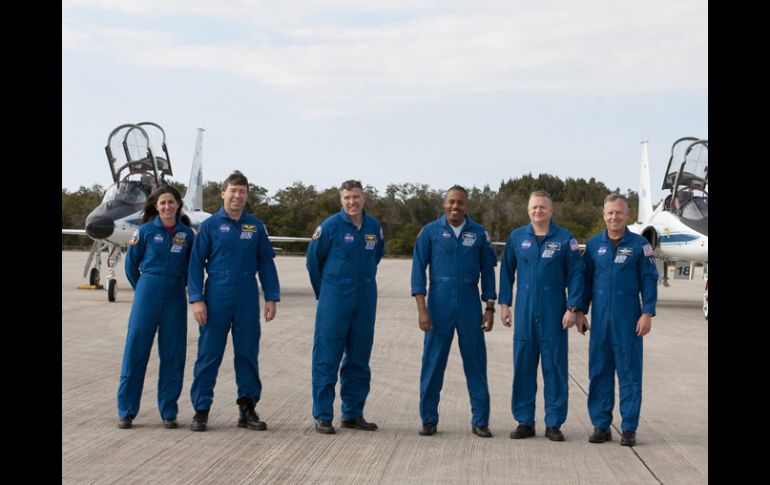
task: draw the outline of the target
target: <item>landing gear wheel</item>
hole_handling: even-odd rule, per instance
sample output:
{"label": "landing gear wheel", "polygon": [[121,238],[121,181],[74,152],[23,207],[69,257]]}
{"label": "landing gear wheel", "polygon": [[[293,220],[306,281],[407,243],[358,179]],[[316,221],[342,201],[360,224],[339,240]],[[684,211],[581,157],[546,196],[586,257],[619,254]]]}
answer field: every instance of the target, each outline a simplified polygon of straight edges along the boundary
{"label": "landing gear wheel", "polygon": [[108,289],[108,299],[111,303],[116,301],[116,296],[117,288],[116,281],[116,279],[109,280]]}
{"label": "landing gear wheel", "polygon": [[99,283],[99,275],[100,277],[99,270],[96,268],[91,268],[89,275],[89,285],[93,286],[97,286]]}

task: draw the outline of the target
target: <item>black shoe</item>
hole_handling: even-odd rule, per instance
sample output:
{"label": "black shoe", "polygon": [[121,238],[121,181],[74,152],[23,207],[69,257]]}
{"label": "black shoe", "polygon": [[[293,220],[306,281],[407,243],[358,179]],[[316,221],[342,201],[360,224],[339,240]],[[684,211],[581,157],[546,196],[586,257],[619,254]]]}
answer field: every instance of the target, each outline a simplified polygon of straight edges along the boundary
{"label": "black shoe", "polygon": [[335,430],[330,420],[315,420],[315,428],[317,432],[324,434],[335,434]]}
{"label": "black shoe", "polygon": [[240,415],[237,426],[243,428],[247,428],[253,430],[266,430],[267,428],[266,423],[260,420],[258,415],[255,411],[254,406],[254,402],[249,397],[244,397],[237,400],[239,408]]}
{"label": "black shoe", "polygon": [[132,416],[125,416],[127,417],[123,417],[119,418],[119,422],[118,427],[120,429],[128,429],[132,428],[132,420],[135,418]]}
{"label": "black shoe", "polygon": [[477,435],[483,438],[488,438],[492,437],[492,434],[488,427],[489,426],[472,426],[472,432]]}
{"label": "black shoe", "polygon": [[565,441],[565,438],[559,427],[547,427],[544,435],[552,441]]}
{"label": "black shoe", "polygon": [[362,417],[355,418],[346,420],[344,418],[341,422],[341,428],[351,428],[361,430],[373,431],[378,429],[377,425],[372,422],[368,422]]}
{"label": "black shoe", "polygon": [[630,446],[632,447],[636,445],[636,435],[635,431],[623,431],[620,444],[624,446]]}
{"label": "black shoe", "polygon": [[605,429],[594,427],[594,432],[589,438],[589,442],[594,443],[601,443],[612,440],[612,435],[610,429]]}
{"label": "black shoe", "polygon": [[510,433],[510,439],[522,439],[535,436],[535,430],[534,426],[522,425],[518,425],[516,429]]}
{"label": "black shoe", "polygon": [[206,431],[208,418],[209,410],[203,411],[196,411],[191,424],[191,431]]}
{"label": "black shoe", "polygon": [[178,423],[176,418],[172,418],[168,419],[163,419],[163,424],[164,428],[171,429],[179,428],[178,427]]}
{"label": "black shoe", "polygon": [[437,427],[435,424],[431,423],[424,423],[421,430],[419,431],[419,435],[424,436],[430,436],[436,433],[437,431]]}

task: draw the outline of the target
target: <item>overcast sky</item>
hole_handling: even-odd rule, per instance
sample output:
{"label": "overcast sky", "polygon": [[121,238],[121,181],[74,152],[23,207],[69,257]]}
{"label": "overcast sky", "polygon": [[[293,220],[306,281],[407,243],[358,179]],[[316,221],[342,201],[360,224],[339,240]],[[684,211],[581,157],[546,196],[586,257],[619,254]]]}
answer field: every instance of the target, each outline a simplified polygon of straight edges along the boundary
{"label": "overcast sky", "polygon": [[389,183],[415,182],[445,189],[453,184],[499,187],[500,181],[526,174],[548,173],[562,178],[595,177],[613,188],[637,190],[642,138],[650,141],[653,194],[660,198],[659,187],[672,142],[683,136],[708,137],[708,5],[706,0],[555,0],[520,1],[384,0],[219,0],[62,0],[62,187],[72,190],[97,183],[107,186],[111,181],[104,151],[109,132],[119,124],[153,120],[164,127],[176,180],[188,183],[197,127],[204,127],[204,180],[222,180],[236,167],[272,194],[298,180],[324,189],[354,177],[383,191]]}

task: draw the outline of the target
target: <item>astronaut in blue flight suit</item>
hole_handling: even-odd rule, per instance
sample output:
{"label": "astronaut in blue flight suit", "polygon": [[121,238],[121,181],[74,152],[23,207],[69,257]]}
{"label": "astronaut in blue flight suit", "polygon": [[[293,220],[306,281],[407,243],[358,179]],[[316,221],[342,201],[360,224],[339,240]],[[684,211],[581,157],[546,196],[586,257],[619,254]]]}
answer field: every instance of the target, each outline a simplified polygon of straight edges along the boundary
{"label": "astronaut in blue flight suit", "polygon": [[[485,438],[493,436],[488,427],[490,406],[487,376],[487,358],[484,333],[491,330],[494,322],[496,254],[490,243],[489,235],[481,225],[467,217],[468,195],[466,188],[456,185],[447,191],[444,201],[445,215],[423,227],[417,238],[412,261],[411,291],[417,302],[419,328],[425,332],[420,385],[420,415],[423,423],[419,435],[431,436],[437,431],[439,398],[451,345],[456,329],[472,408],[472,433]],[[425,271],[430,264],[430,281],[428,304],[426,308],[426,282]],[[486,310],[481,312],[480,301],[486,301]],[[479,277],[481,277],[481,297],[479,293]]]}
{"label": "astronaut in blue flight suit", "polygon": [[[225,180],[222,191],[223,207],[202,223],[190,261],[188,293],[195,319],[199,323],[200,334],[191,393],[192,404],[196,412],[191,425],[192,431],[205,431],[212,402],[218,370],[222,360],[228,333],[232,330],[237,397],[240,416],[237,426],[255,430],[266,430],[266,425],[256,413],[254,407],[261,397],[262,386],[259,375],[258,358],[261,331],[260,322],[259,289],[255,275],[257,272],[263,289],[265,302],[264,318],[267,323],[276,315],[276,304],[280,299],[280,288],[274,260],[275,254],[268,238],[267,230],[260,220],[248,214],[244,210],[248,195],[248,181],[241,172],[235,171]],[[204,267],[207,274],[204,288],[203,279]]]}
{"label": "astronaut in blue flight suit", "polygon": [[565,441],[560,428],[566,419],[568,406],[568,336],[566,330],[582,319],[581,309],[584,285],[584,265],[579,253],[579,245],[571,233],[550,221],[554,211],[551,196],[546,191],[535,191],[529,196],[528,211],[531,223],[512,231],[508,239],[501,264],[499,297],[502,324],[511,327],[512,286],[517,272],[518,281],[516,295],[514,339],[514,373],[512,397],[512,414],[519,424],[510,436],[513,440],[535,436],[535,407],[538,359],[542,360],[544,388],[546,436],[553,441]]}
{"label": "astronaut in blue flight suit", "polygon": [[321,434],[333,434],[333,405],[338,371],[340,378],[340,396],[342,400],[342,427],[372,431],[377,429],[377,424],[364,420],[363,409],[369,392],[371,375],[369,363],[373,343],[377,298],[376,271],[384,252],[383,232],[379,221],[364,212],[365,199],[361,183],[353,179],[342,183],[340,190],[341,211],[323,221],[314,233],[308,251],[306,264],[312,286],[318,301],[317,307],[312,358],[312,390],[313,402],[312,413],[315,420],[315,429]]}
{"label": "astronaut in blue flight suit", "polygon": [[[649,333],[656,308],[658,275],[651,246],[644,237],[631,232],[626,228],[629,212],[626,198],[614,192],[605,198],[603,216],[607,229],[588,240],[584,257],[586,269],[585,309],[593,302],[591,317],[591,333],[589,347],[589,380],[588,411],[595,430],[588,440],[594,444],[611,440],[610,428],[614,404],[615,371],[618,377],[622,436],[620,445],[635,446],[642,396],[643,336]],[[587,319],[583,317],[577,329],[582,335],[589,328]]]}
{"label": "astronaut in blue flight suit", "polygon": [[181,212],[183,203],[180,193],[171,186],[163,185],[150,195],[144,207],[143,223],[135,233],[127,252],[124,271],[135,292],[134,301],[130,315],[117,398],[120,429],[131,428],[134,417],[138,414],[146,371],[156,330],[158,334],[158,344],[160,360],[157,399],[161,417],[166,428],[177,428],[177,401],[182,389],[187,337],[187,307],[185,293],[188,263],[193,245],[194,231],[182,221],[190,222]]}

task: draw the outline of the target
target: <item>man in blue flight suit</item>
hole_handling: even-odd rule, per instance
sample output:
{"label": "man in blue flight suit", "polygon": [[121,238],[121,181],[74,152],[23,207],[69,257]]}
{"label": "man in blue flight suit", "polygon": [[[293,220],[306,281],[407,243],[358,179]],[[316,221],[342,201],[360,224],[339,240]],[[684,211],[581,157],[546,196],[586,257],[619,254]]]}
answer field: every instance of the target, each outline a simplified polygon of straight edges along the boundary
{"label": "man in blue flight suit", "polygon": [[353,179],[342,183],[340,189],[341,211],[323,221],[314,233],[308,251],[306,263],[311,283],[318,302],[317,307],[312,358],[312,388],[313,402],[312,413],[315,420],[315,429],[320,433],[333,435],[333,405],[338,371],[340,376],[340,394],[342,401],[342,427],[372,431],[377,429],[377,424],[364,420],[363,409],[369,392],[371,375],[369,363],[373,342],[377,297],[376,274],[378,265],[384,253],[383,231],[378,220],[364,212],[365,199],[361,183]]}
{"label": "man in blue flight suit", "polygon": [[[420,413],[423,425],[419,435],[432,436],[437,430],[440,393],[453,337],[456,328],[471,403],[472,415],[472,433],[487,438],[493,436],[488,427],[490,406],[487,376],[487,358],[484,333],[493,329],[496,293],[494,268],[498,262],[488,234],[483,227],[467,217],[468,195],[466,188],[456,185],[447,191],[444,201],[445,215],[423,227],[418,235],[413,254],[411,285],[418,309],[418,326],[425,332],[420,385]],[[430,264],[430,283],[428,305],[426,308],[426,282],[425,271]],[[486,301],[486,310],[481,312],[480,301]],[[480,275],[482,291],[480,297],[478,285]]]}
{"label": "man in blue flight suit", "polygon": [[516,295],[514,339],[514,373],[512,397],[512,414],[519,424],[510,436],[513,440],[535,436],[535,406],[538,360],[542,360],[544,387],[546,437],[553,441],[565,441],[564,436],[560,429],[567,417],[568,399],[568,336],[566,330],[582,319],[581,309],[584,284],[584,267],[577,242],[570,232],[556,225],[551,219],[554,210],[551,196],[546,191],[535,191],[530,196],[528,204],[529,224],[512,231],[508,239],[501,264],[499,301],[501,305],[501,318],[503,325],[511,327],[512,286],[517,272],[518,281]]}
{"label": "man in blue flight suit", "polygon": [[[276,304],[280,299],[280,288],[274,260],[275,254],[268,238],[267,230],[260,220],[248,214],[244,210],[248,195],[248,180],[241,172],[235,171],[224,182],[222,191],[223,207],[202,223],[190,261],[188,285],[189,299],[193,306],[194,317],[199,324],[200,334],[191,393],[192,403],[196,412],[191,425],[193,431],[206,431],[209,410],[212,405],[217,374],[223,357],[228,333],[232,329],[235,372],[238,391],[237,402],[240,414],[238,426],[254,430],[266,430],[266,424],[260,420],[254,408],[261,396],[262,385],[259,376],[258,361],[260,325],[259,289],[255,275],[257,271],[264,291],[265,307],[264,316],[267,323],[276,315]],[[204,267],[208,276],[203,287]]]}
{"label": "man in blue flight suit", "polygon": [[[603,216],[607,229],[588,240],[584,257],[586,269],[585,309],[593,302],[591,318],[592,326],[589,347],[589,382],[588,411],[595,430],[588,440],[594,444],[611,440],[610,426],[613,418],[615,371],[618,377],[622,436],[620,445],[635,446],[642,397],[643,337],[651,330],[651,319],[656,310],[658,272],[656,268],[652,247],[644,237],[631,232],[626,228],[629,212],[626,198],[613,192],[604,201]],[[589,327],[587,318],[583,317],[578,324],[578,330],[582,335]]]}

